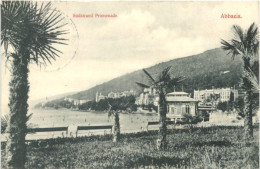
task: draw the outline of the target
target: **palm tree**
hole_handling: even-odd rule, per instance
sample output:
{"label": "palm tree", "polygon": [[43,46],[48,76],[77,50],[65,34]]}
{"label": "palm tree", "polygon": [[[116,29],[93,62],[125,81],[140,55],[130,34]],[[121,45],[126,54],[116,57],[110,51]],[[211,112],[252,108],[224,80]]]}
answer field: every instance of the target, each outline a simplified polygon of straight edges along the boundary
{"label": "palm tree", "polygon": [[169,72],[171,67],[167,67],[160,73],[156,79],[153,78],[150,73],[143,69],[144,72],[148,78],[150,84],[149,85],[137,82],[138,85],[144,88],[148,88],[151,87],[155,89],[156,90],[159,97],[158,103],[159,105],[159,113],[160,117],[159,122],[159,134],[157,142],[157,148],[160,149],[165,149],[167,146],[167,142],[166,138],[167,134],[166,117],[167,109],[166,95],[168,91],[170,91],[184,79],[182,77],[172,78],[171,79],[170,72]]}
{"label": "palm tree", "polygon": [[243,31],[241,27],[237,25],[233,25],[233,29],[235,37],[228,42],[222,39],[221,41],[222,47],[225,50],[232,54],[232,59],[236,56],[241,56],[243,61],[243,66],[242,81],[241,86],[245,91],[246,93],[244,99],[244,109],[243,109],[245,116],[245,139],[248,140],[253,137],[252,111],[253,109],[254,87],[254,86],[258,86],[260,84],[256,84],[248,78],[251,71],[258,62],[257,59],[259,56],[259,48],[258,29],[254,22],[253,25],[252,23],[248,29],[248,30]]}
{"label": "palm tree", "polygon": [[114,116],[113,117],[114,121],[113,130],[113,142],[118,142],[120,139],[120,123],[119,114],[124,111],[129,113],[133,111],[133,109],[131,105],[132,104],[135,102],[135,99],[131,99],[125,102],[123,101],[119,101],[121,99],[116,99],[116,100],[120,102],[113,102],[113,99],[111,103],[110,104],[109,99],[107,99],[108,105],[108,117]]}
{"label": "palm tree", "polygon": [[120,139],[120,127],[119,112],[121,111],[114,109],[111,105],[110,103],[109,105],[108,113],[108,117],[109,117],[113,116],[114,120],[113,131],[113,142],[118,142]]}
{"label": "palm tree", "polygon": [[11,62],[11,80],[9,84],[10,88],[9,104],[10,112],[10,119],[7,128],[8,137],[6,150],[7,154],[6,159],[8,168],[24,168],[26,157],[25,137],[27,132],[27,126],[26,126],[28,106],[27,99],[28,101],[29,84],[28,80],[29,68],[29,63],[35,63],[38,65],[51,63],[51,59],[58,57],[61,52],[52,46],[55,44],[65,44],[60,41],[66,40],[58,37],[67,33],[65,30],[59,30],[65,25],[60,23],[64,19],[58,11],[54,10],[51,11],[51,3],[43,4],[42,2],[40,6],[36,3],[25,1],[3,1],[1,7],[1,45],[4,45],[6,59]]}

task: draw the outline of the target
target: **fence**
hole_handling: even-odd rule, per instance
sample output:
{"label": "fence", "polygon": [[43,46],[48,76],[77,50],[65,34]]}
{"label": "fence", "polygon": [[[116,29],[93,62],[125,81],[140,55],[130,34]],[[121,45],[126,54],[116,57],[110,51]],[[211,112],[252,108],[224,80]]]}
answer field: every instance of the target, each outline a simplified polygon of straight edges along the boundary
{"label": "fence", "polygon": [[[99,130],[104,130],[104,134],[106,134],[105,130],[110,130],[110,133],[112,133],[113,127],[113,125],[106,125],[88,126],[76,126],[72,125],[74,126],[58,127],[52,127],[36,128],[32,128],[28,129],[28,133],[41,133],[46,132],[44,133],[57,132],[62,132],[61,136],[64,137],[77,137],[78,135],[78,131],[82,131]],[[1,141],[1,142],[5,142],[7,139],[7,134],[2,134]],[[35,138],[33,139],[25,139],[28,140],[38,140]],[[65,132],[65,135],[62,133]]]}

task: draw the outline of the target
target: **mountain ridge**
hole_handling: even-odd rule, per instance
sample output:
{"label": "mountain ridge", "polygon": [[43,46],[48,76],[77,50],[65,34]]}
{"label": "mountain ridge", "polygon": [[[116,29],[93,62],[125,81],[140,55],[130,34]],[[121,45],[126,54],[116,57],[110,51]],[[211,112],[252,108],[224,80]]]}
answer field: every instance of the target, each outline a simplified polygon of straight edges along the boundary
{"label": "mountain ridge", "polygon": [[[150,74],[154,77],[166,67],[171,66],[170,74],[176,76],[185,76],[187,80],[186,79],[183,85],[186,92],[191,92],[195,89],[204,89],[213,87],[233,87],[234,85],[238,86],[238,84],[241,74],[242,63],[241,58],[237,57],[232,59],[231,55],[227,55],[225,51],[220,48],[214,48],[216,49],[211,49],[199,54],[174,59],[156,64],[152,66],[145,68]],[[141,69],[126,74],[113,79],[86,90],[67,96],[76,99],[87,99],[94,100],[96,92],[100,92],[104,95],[111,91],[116,92],[121,92],[127,90],[133,89],[137,91],[137,92],[141,92],[142,89],[137,86],[135,82],[148,83],[148,81],[145,75]],[[228,73],[224,73],[225,71],[229,71]],[[181,90],[180,86],[177,90]]]}

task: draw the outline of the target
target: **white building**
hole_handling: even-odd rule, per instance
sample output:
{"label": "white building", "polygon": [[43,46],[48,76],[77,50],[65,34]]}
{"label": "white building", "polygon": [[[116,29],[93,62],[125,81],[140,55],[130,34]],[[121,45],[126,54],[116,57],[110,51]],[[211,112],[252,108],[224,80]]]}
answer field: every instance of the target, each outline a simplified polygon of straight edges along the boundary
{"label": "white building", "polygon": [[111,91],[110,94],[109,92],[107,97],[110,98],[119,98],[120,97],[119,93],[116,93]]}
{"label": "white building", "polygon": [[157,96],[158,98],[156,91],[156,89],[151,87],[149,88],[144,88],[143,94],[142,92],[138,98],[136,98],[136,104],[139,105],[147,105],[152,104],[156,105],[157,104],[156,101]]}
{"label": "white building", "polygon": [[74,99],[72,98],[65,97],[64,100],[69,102],[73,102]]}
{"label": "white building", "polygon": [[97,91],[96,96],[96,102],[98,102],[103,99],[107,98],[107,96],[102,95],[101,92],[99,94]]}
{"label": "white building", "polygon": [[76,99],[65,97],[64,100],[70,102],[74,104],[72,105],[76,105],[75,106],[83,104],[91,100],[85,100],[81,99],[80,101],[80,99]]}
{"label": "white building", "polygon": [[102,99],[108,98],[112,98],[114,99],[124,97],[133,95],[134,97],[136,94],[136,93],[132,88],[130,91],[116,92],[109,92],[107,96],[105,96],[98,92],[96,94],[96,102],[98,102]]}
{"label": "white building", "polygon": [[76,99],[73,100],[73,105],[77,106],[80,105],[80,100]]}
{"label": "white building", "polygon": [[194,90],[194,99],[198,100],[202,103],[205,99],[209,98],[211,95],[215,95],[215,94],[219,95],[219,101],[224,102],[231,101],[232,97],[231,96],[233,93],[233,98],[235,101],[238,97],[238,90],[237,90],[230,88],[218,88],[216,89],[211,89],[207,90],[209,89],[203,90]]}
{"label": "white building", "polygon": [[89,101],[91,100],[79,100],[79,104],[83,104],[88,102]]}
{"label": "white building", "polygon": [[166,95],[167,107],[167,117],[173,120],[185,118],[183,116],[183,114],[187,113],[193,115],[191,116],[195,116],[197,111],[198,103],[199,101],[195,99],[189,97],[189,94],[185,92],[171,92],[173,93],[169,93]]}

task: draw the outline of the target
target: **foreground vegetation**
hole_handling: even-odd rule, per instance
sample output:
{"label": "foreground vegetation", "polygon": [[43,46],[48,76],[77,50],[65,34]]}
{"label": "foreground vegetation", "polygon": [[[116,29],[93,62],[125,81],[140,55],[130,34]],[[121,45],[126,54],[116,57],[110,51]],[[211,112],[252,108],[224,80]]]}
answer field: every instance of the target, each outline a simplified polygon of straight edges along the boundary
{"label": "foreground vegetation", "polygon": [[[259,157],[258,132],[254,132],[255,138],[253,142],[245,145],[242,137],[243,129],[235,127],[216,127],[206,129],[182,130],[168,131],[168,148],[159,152],[154,145],[157,138],[157,131],[142,132],[142,133],[122,135],[121,141],[113,144],[111,135],[60,139],[54,139],[43,142],[34,142],[28,145],[26,168],[142,168],[146,167],[165,168],[259,168]],[[2,168],[6,168],[4,161],[5,152],[3,148],[1,153],[2,161]],[[253,129],[257,131],[258,129]]]}

